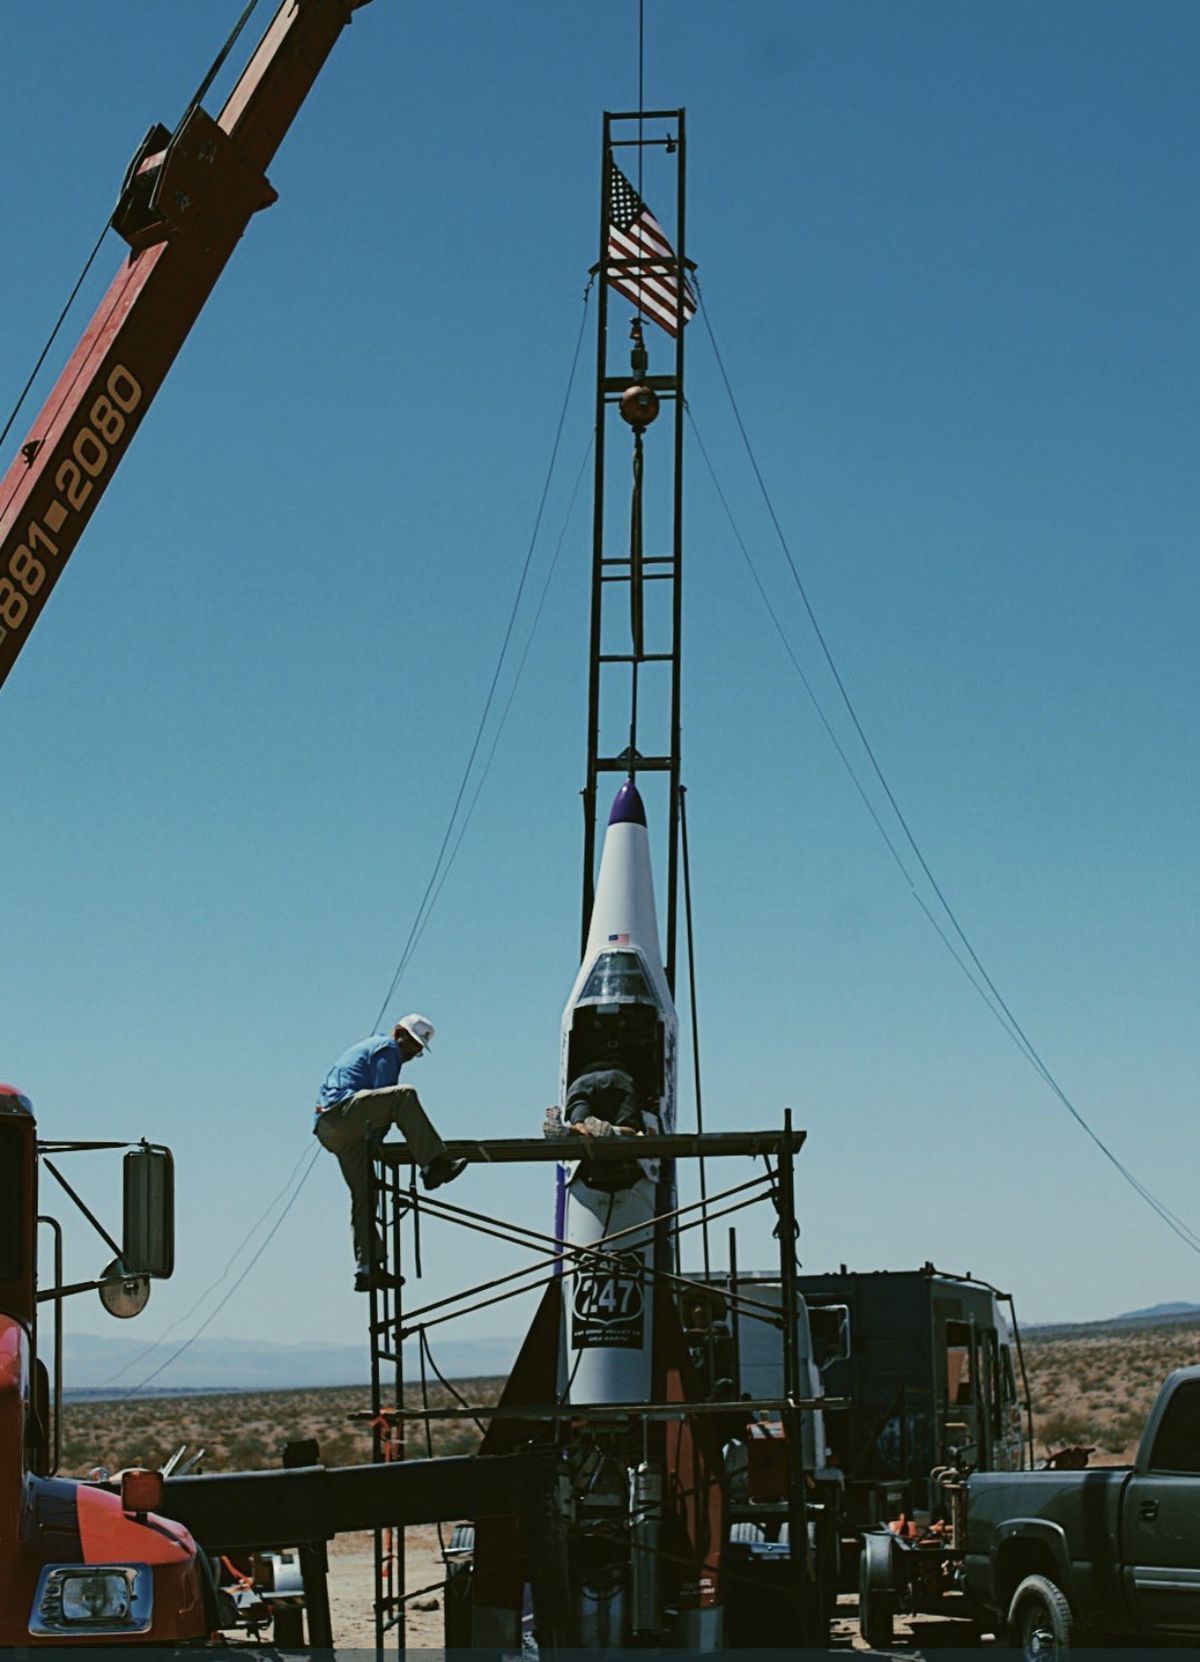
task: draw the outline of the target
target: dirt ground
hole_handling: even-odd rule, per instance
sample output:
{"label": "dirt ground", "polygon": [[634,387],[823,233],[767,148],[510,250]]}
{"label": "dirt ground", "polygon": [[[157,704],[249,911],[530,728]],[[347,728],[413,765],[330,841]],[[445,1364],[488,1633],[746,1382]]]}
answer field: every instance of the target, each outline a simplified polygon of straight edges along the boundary
{"label": "dirt ground", "polygon": [[[335,1645],[344,1649],[374,1648],[374,1632],[372,1612],[374,1564],[372,1536],[368,1534],[341,1537],[330,1548],[329,1583]],[[973,1643],[963,1623],[930,1617],[897,1618],[895,1645],[892,1653],[910,1660],[928,1651],[964,1648]],[[428,1526],[408,1530],[406,1560],[407,1588],[412,1591],[440,1581],[444,1573],[436,1529]],[[443,1644],[443,1614],[441,1589],[408,1605],[406,1641],[412,1649],[440,1649]],[[838,1615],[833,1625],[832,1650],[868,1652],[858,1630],[857,1601],[853,1595],[843,1595],[838,1602]],[[434,1609],[421,1609],[414,1606],[437,1601]],[[448,1542],[453,1525],[442,1526]]]}
{"label": "dirt ground", "polygon": [[[340,1536],[331,1545],[329,1555],[329,1585],[333,1632],[336,1645],[341,1648],[373,1648],[375,1643],[373,1610],[374,1586],[373,1538],[370,1533]],[[441,1582],[444,1572],[436,1526],[411,1527],[406,1533],[406,1589],[411,1592]],[[442,1588],[437,1587],[424,1598],[411,1601],[407,1607],[405,1640],[410,1648],[439,1649],[443,1646]],[[442,1525],[443,1537],[449,1543],[454,1525]],[[432,1609],[417,1608],[425,1604],[434,1604]],[[394,1638],[389,1638],[389,1648],[394,1648]]]}

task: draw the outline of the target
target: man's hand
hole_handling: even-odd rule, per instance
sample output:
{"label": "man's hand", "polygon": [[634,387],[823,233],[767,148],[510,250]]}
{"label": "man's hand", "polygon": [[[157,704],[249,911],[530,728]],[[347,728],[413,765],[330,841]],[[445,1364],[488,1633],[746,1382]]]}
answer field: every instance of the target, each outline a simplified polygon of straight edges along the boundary
{"label": "man's hand", "polygon": [[609,1121],[593,1116],[587,1116],[582,1122],[574,1123],[567,1129],[591,1137],[635,1137],[641,1135],[635,1128],[618,1126]]}

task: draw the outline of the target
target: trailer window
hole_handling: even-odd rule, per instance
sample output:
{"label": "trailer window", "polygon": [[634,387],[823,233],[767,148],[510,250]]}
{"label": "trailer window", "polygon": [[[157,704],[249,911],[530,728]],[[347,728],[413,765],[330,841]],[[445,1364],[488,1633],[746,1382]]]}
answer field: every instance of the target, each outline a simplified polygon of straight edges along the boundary
{"label": "trailer window", "polygon": [[17,1281],[23,1274],[22,1253],[24,1239],[22,1137],[18,1125],[0,1121],[0,1281]]}
{"label": "trailer window", "polygon": [[972,1332],[968,1323],[948,1322],[946,1326],[946,1382],[947,1401],[950,1406],[972,1405],[975,1400],[972,1367]]}
{"label": "trailer window", "polygon": [[1150,1464],[1155,1470],[1188,1473],[1200,1473],[1200,1379],[1179,1385],[1167,1405],[1161,1425],[1155,1439]]}

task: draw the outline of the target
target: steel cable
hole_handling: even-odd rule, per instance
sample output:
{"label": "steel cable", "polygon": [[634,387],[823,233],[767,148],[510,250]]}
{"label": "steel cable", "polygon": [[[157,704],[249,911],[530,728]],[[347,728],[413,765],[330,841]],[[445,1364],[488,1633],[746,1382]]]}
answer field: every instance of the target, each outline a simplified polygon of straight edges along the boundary
{"label": "steel cable", "polygon": [[435,888],[492,707],[526,584],[558,455],[587,319],[587,310],[592,284],[590,279],[584,292],[581,316],[568,376],[545,477],[522,569],[493,675],[455,799],[427,885],[417,909],[399,962],[375,1020],[373,1031],[378,1030],[414,949],[428,910],[432,909]]}
{"label": "steel cable", "polygon": [[[1119,1174],[1185,1245],[1200,1256],[1200,1235],[1152,1193],[1111,1150],[1063,1090],[995,984],[936,879],[900,807],[853,704],[801,578],[754,453],[716,338],[703,295],[697,280],[697,296],[717,365],[752,469],[788,567],[821,650],[850,719],[905,838],[952,927],[991,996],[987,996],[952,946],[952,955],[971,980],[996,1019],[1056,1098]],[[851,767],[851,775],[876,825],[930,922],[934,921]],[[819,705],[789,646],[788,651],[815,706]],[[842,759],[850,766],[823,713],[821,718]],[[945,945],[951,946],[942,929],[937,930]]]}
{"label": "steel cable", "polygon": [[590,456],[595,436],[594,428],[588,441],[572,491],[559,536],[507,699],[495,731],[489,752],[449,857],[441,873],[408,955],[409,960],[419,944],[430,916],[460,849],[495,758],[497,749],[516,695],[558,563],[577,497],[579,487]]}
{"label": "steel cable", "polygon": [[[35,363],[0,433],[0,447],[4,443],[61,328],[91,268],[110,227],[110,220],[106,217],[104,225]],[[19,479],[8,499],[0,510],[0,517],[7,510],[19,486]]]}
{"label": "steel cable", "polygon": [[281,1188],[254,1222],[230,1255],[220,1275],[199,1295],[185,1312],[176,1318],[152,1341],[100,1384],[102,1389],[113,1383],[159,1348],[174,1330],[189,1319],[208,1297],[226,1278],[246,1246],[290,1188],[305,1158],[312,1151],[306,1146]]}
{"label": "steel cable", "polygon": [[191,1336],[136,1386],[129,1389],[125,1394],[131,1396],[138,1394],[176,1360],[189,1349],[226,1305],[253,1269],[293,1206],[314,1167],[322,1147],[318,1144],[286,1206],[245,1268],[227,1292]]}

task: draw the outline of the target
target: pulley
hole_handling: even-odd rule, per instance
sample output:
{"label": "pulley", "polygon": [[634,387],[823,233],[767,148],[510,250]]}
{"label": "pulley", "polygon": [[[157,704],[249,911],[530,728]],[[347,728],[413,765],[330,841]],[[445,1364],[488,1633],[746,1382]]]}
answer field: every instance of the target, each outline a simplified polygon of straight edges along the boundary
{"label": "pulley", "polygon": [[620,416],[637,432],[642,432],[658,417],[661,403],[652,388],[644,384],[633,384],[622,393],[619,406]]}

